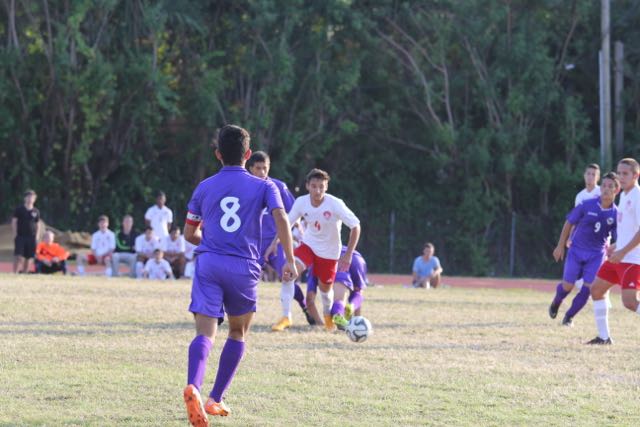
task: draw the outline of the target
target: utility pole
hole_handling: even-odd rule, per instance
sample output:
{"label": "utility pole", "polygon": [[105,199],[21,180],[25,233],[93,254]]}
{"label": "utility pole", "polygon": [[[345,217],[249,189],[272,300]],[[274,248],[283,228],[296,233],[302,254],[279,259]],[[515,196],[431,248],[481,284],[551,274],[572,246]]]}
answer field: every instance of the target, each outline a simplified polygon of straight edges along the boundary
{"label": "utility pole", "polygon": [[604,170],[610,170],[611,166],[611,139],[612,135],[611,128],[611,87],[610,64],[610,0],[601,0],[601,30],[602,34],[601,61],[601,78],[600,82],[601,88],[600,92],[601,96],[601,139],[601,165]]}
{"label": "utility pole", "polygon": [[624,158],[624,106],[623,99],[624,77],[624,44],[617,40],[614,44],[614,56],[615,60],[614,67],[615,77],[614,82],[615,124],[615,147],[616,159]]}

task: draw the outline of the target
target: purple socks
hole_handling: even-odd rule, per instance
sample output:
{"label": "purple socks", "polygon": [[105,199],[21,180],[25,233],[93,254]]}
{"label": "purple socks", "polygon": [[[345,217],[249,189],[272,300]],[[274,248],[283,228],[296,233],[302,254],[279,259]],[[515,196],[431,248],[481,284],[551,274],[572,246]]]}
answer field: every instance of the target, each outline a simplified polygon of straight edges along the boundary
{"label": "purple socks", "polygon": [[562,302],[565,297],[570,293],[566,291],[565,291],[562,285],[562,283],[559,283],[556,288],[556,294],[553,301],[553,305],[555,305],[559,306]]}
{"label": "purple socks", "polygon": [[245,345],[244,341],[237,341],[228,337],[220,357],[218,370],[213,388],[211,392],[210,397],[217,402],[221,402],[224,394],[228,387],[229,387],[244,353]]}
{"label": "purple socks", "polygon": [[587,286],[583,286],[578,294],[574,298],[571,306],[567,312],[566,311],[566,316],[572,318],[585,306],[588,301],[590,294],[590,290]]}
{"label": "purple socks", "polygon": [[361,293],[359,291],[355,291],[354,293],[353,291],[349,297],[349,303],[353,304],[354,308],[354,310],[356,310],[360,309],[363,301],[363,297]]}
{"label": "purple socks", "polygon": [[331,316],[333,316],[337,314],[344,316],[345,308],[344,303],[341,301],[335,301],[332,306],[331,309]]}
{"label": "purple socks", "polygon": [[294,298],[298,303],[303,311],[306,307],[306,302],[301,288],[298,283],[294,283]]}
{"label": "purple socks", "polygon": [[188,372],[187,384],[193,384],[199,391],[202,385],[206,369],[207,359],[212,346],[212,341],[208,338],[202,335],[199,335],[194,338],[189,347]]}

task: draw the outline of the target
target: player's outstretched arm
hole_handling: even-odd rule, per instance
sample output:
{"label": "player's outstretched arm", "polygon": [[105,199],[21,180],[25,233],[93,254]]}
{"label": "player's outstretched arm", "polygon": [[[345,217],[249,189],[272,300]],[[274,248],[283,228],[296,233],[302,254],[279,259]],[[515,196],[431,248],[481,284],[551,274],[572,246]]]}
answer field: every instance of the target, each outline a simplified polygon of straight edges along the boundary
{"label": "player's outstretched arm", "polygon": [[567,221],[565,221],[556,247],[553,252],[553,256],[556,262],[558,262],[564,259],[566,244],[570,234],[574,225]]}
{"label": "player's outstretched arm", "polygon": [[338,271],[347,271],[350,267],[353,254],[359,240],[361,232],[361,228],[359,224],[356,224],[350,231],[349,240],[347,245],[347,249],[344,255],[340,257],[338,264]]}
{"label": "player's outstretched arm", "polygon": [[284,209],[280,208],[277,208],[272,211],[273,220],[274,219],[277,231],[277,238],[282,246],[287,262],[282,271],[282,276],[285,281],[292,281],[296,279],[298,275],[293,254],[293,240],[291,232],[291,228],[288,217]]}

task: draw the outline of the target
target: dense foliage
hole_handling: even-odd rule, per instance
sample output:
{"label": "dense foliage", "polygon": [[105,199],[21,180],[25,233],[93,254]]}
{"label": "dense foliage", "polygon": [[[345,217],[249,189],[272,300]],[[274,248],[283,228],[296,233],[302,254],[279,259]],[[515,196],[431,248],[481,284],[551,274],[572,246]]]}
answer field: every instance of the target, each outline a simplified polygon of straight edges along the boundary
{"label": "dense foliage", "polygon": [[[156,188],[165,190],[178,219],[183,217],[187,200],[198,180],[218,170],[209,146],[216,128],[225,123],[238,123],[251,131],[254,146],[272,154],[272,175],[303,189],[303,176],[314,165],[332,173],[331,192],[345,199],[363,220],[364,234],[361,247],[374,271],[407,271],[425,239],[433,241],[448,274],[507,274],[512,213],[516,214],[516,275],[554,275],[560,272],[549,257],[564,216],[581,187],[584,164],[598,160],[598,52],[600,41],[600,2],[582,1],[329,0],[159,1],[131,0],[4,0],[0,9],[0,219],[8,219],[26,187],[36,188],[44,218],[57,227],[91,230],[99,212],[117,217],[133,211],[139,224]],[[638,154],[640,114],[639,3],[620,0],[612,5],[612,40],[622,40],[626,46],[625,93],[626,156]]]}

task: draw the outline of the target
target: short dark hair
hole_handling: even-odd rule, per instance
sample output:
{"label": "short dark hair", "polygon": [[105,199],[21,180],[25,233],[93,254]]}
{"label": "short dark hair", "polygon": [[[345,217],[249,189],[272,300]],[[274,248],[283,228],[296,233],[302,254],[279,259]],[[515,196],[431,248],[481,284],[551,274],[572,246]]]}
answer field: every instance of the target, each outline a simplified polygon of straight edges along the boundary
{"label": "short dark hair", "polygon": [[109,220],[108,216],[103,214],[98,217],[98,222],[100,222],[104,220],[105,221],[109,222]]}
{"label": "short dark hair", "polygon": [[632,158],[623,158],[617,163],[620,164],[624,164],[631,167],[634,173],[639,173],[640,171],[640,166],[636,160]]}
{"label": "short dark hair", "polygon": [[619,188],[621,185],[618,177],[616,173],[612,171],[607,173],[600,179],[603,181],[606,179],[609,179],[615,182],[616,188]]}
{"label": "short dark hair", "polygon": [[35,190],[31,189],[27,189],[24,193],[24,197],[28,196],[29,195],[33,195],[37,196],[37,192],[36,194]]}
{"label": "short dark hair", "polygon": [[180,231],[180,227],[176,226],[178,225],[172,225],[169,230],[169,233],[173,233],[175,231]]}
{"label": "short dark hair", "polygon": [[166,195],[163,191],[159,190],[158,190],[155,195],[156,199],[164,196],[165,198],[166,196]]}
{"label": "short dark hair", "polygon": [[593,169],[597,171],[600,171],[600,169],[599,165],[595,163],[592,163],[587,165],[586,169]]}
{"label": "short dark hair", "polygon": [[155,248],[157,249],[154,249],[153,253],[156,254],[154,253],[159,253],[164,252],[159,248]]}
{"label": "short dark hair", "polygon": [[247,167],[251,167],[256,163],[262,162],[265,163],[269,162],[270,164],[270,158],[268,154],[266,152],[262,151],[254,151],[250,157],[247,162]]}
{"label": "short dark hair", "polygon": [[250,142],[250,134],[244,129],[235,125],[226,125],[219,130],[217,138],[217,148],[222,156],[222,160],[225,165],[241,165],[243,157],[249,148]]}
{"label": "short dark hair", "polygon": [[151,226],[147,225],[144,229],[145,234],[148,230],[154,231],[153,230],[153,228]]}
{"label": "short dark hair", "polygon": [[307,174],[305,182],[308,183],[313,179],[325,180],[325,181],[329,182],[330,178],[329,174],[325,171],[317,168],[314,168]]}

